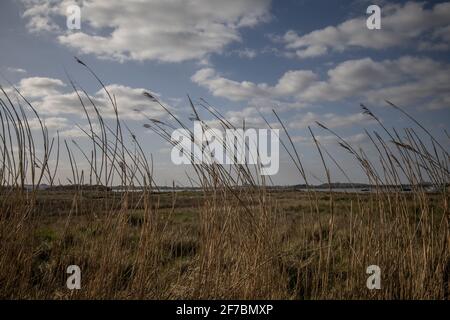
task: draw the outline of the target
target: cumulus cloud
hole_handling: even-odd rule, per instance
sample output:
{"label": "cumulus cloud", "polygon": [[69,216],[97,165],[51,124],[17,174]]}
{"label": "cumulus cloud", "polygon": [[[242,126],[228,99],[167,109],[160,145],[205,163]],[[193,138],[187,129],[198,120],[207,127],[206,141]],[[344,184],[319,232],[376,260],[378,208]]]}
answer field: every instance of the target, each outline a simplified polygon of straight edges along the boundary
{"label": "cumulus cloud", "polygon": [[[315,135],[316,140],[323,145],[338,145],[339,140],[336,136],[332,135]],[[351,144],[357,144],[362,143],[368,140],[368,135],[361,133],[356,134],[344,137],[343,138],[347,143]],[[307,136],[294,136],[292,138],[293,142],[298,143],[305,144],[314,145],[314,141],[311,136],[305,137]]]}
{"label": "cumulus cloud", "polygon": [[386,99],[402,105],[416,105],[424,102],[424,107],[434,109],[448,107],[450,87],[450,65],[427,58],[405,56],[394,60],[375,61],[370,58],[357,59],[345,61],[328,70],[326,75],[322,77],[310,70],[290,70],[280,77],[276,84],[272,86],[265,83],[256,83],[248,81],[236,81],[228,79],[220,75],[212,68],[201,69],[192,76],[191,80],[201,86],[209,90],[213,95],[235,101],[256,101],[276,99],[289,102],[291,106],[301,106],[310,105],[314,103],[342,101],[344,99],[357,99],[361,102],[383,103]]}
{"label": "cumulus cloud", "polygon": [[26,8],[23,15],[28,21],[27,27],[31,31],[55,32],[60,43],[78,50],[83,53],[91,53],[103,58],[122,60],[154,60],[168,62],[177,62],[194,59],[202,60],[210,53],[220,53],[229,43],[241,40],[240,29],[257,25],[269,18],[270,0],[187,0],[153,0],[131,1],[111,0],[79,1],[83,24],[82,31],[70,33],[56,24],[57,19],[65,15],[67,7],[72,1],[22,0]]}
{"label": "cumulus cloud", "polygon": [[25,97],[29,98],[46,97],[44,96],[56,95],[60,94],[60,90],[66,86],[61,80],[57,79],[50,78],[44,77],[31,77],[27,78],[21,79],[18,86],[21,92]]}
{"label": "cumulus cloud", "polygon": [[309,112],[297,116],[289,122],[289,127],[293,129],[303,129],[314,124],[315,122],[319,122],[332,129],[336,128],[353,126],[356,125],[366,125],[374,122],[374,120],[368,116],[361,113],[345,115],[340,115],[333,113],[318,114],[313,112]]}
{"label": "cumulus cloud", "polygon": [[226,98],[233,101],[240,101],[247,100],[253,97],[266,95],[267,84],[257,84],[247,81],[239,82],[219,76],[213,68],[204,68],[198,71],[190,78],[193,82],[207,88],[213,95]]}
{"label": "cumulus cloud", "polygon": [[[71,125],[68,119],[64,117],[44,117],[40,119],[45,127],[50,130],[60,130],[65,129]],[[28,124],[32,130],[41,130],[41,128],[40,123],[38,118],[31,118],[33,119],[28,119]]]}
{"label": "cumulus cloud", "polygon": [[[227,122],[228,122],[236,128],[243,128],[245,124],[245,128],[268,128],[266,124],[259,114],[254,109],[250,108],[244,108],[243,110],[237,111],[229,111],[224,114],[225,118]],[[223,124],[219,120],[215,119],[212,119],[204,121],[209,127],[219,129],[223,129]]]}
{"label": "cumulus cloud", "polygon": [[[366,27],[367,16],[350,19],[336,26],[330,26],[301,35],[292,30],[287,31],[282,38],[288,51],[288,55],[300,58],[309,58],[323,55],[331,51],[343,51],[353,47],[373,49],[383,49],[393,47],[419,43],[419,49],[426,50],[448,50],[448,28],[450,28],[450,2],[436,4],[429,9],[424,8],[425,2],[408,2],[404,5],[394,4],[382,5],[382,26],[380,30],[372,31]],[[424,42],[423,37],[432,38],[432,42]]]}
{"label": "cumulus cloud", "polygon": [[[83,116],[84,112],[82,106],[76,93],[64,83],[58,79],[42,77],[31,77],[22,79],[17,86],[22,95],[26,98],[31,100],[33,105],[41,115],[54,117],[49,119],[57,120],[57,115],[71,114]],[[126,119],[138,120],[143,118],[143,113],[153,117],[163,116],[164,112],[156,103],[151,101],[143,95],[143,91],[150,91],[143,88],[133,88],[117,84],[110,84],[105,87],[111,95],[114,96],[118,109],[121,118]],[[100,89],[90,96],[91,100],[97,107],[101,115],[106,118],[114,118],[115,114],[109,98],[103,89]],[[91,102],[80,90],[79,93],[88,110],[92,111]],[[151,93],[155,96],[158,97],[158,93]],[[135,111],[140,109],[142,112]]]}
{"label": "cumulus cloud", "polygon": [[281,77],[275,86],[270,86],[264,83],[257,84],[249,81],[244,81],[240,82],[228,79],[221,76],[212,68],[205,68],[196,72],[191,78],[193,82],[208,89],[213,95],[226,98],[233,101],[240,101],[249,100],[253,98],[272,97],[291,95],[296,93],[304,89],[314,81],[318,77],[313,72],[308,70],[288,71]]}
{"label": "cumulus cloud", "polygon": [[67,1],[58,2],[56,1],[45,1],[23,0],[23,3],[25,7],[25,10],[22,16],[27,19],[27,23],[26,28],[31,32],[40,32],[44,31],[49,32],[55,32],[60,31],[59,26],[53,21],[51,17],[52,15],[63,14],[62,9],[63,5],[65,8],[68,4]]}
{"label": "cumulus cloud", "polygon": [[[66,138],[87,138],[90,133],[91,135],[91,128],[88,124],[85,124],[81,125],[73,125],[70,127],[68,127],[60,132],[60,136]],[[92,130],[96,135],[100,136],[101,134],[101,130],[100,126],[96,123],[92,123]]]}

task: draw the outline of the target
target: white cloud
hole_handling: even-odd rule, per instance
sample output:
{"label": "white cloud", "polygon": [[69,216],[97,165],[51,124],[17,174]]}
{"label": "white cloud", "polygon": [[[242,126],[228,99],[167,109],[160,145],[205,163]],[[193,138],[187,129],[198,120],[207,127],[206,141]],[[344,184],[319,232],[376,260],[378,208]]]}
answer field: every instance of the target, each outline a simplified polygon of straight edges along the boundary
{"label": "white cloud", "polygon": [[[42,123],[47,129],[52,130],[61,130],[66,128],[70,126],[69,120],[67,118],[61,117],[44,117],[42,118],[41,119]],[[33,119],[28,119],[28,124],[32,130],[41,130],[41,128],[40,123],[38,118],[31,118]]]}
{"label": "white cloud", "polygon": [[328,51],[326,46],[320,45],[312,45],[303,50],[297,50],[295,53],[296,56],[300,58],[307,58],[314,57],[326,54],[327,52]]}
{"label": "white cloud", "polygon": [[20,91],[24,96],[28,98],[32,98],[43,97],[53,95],[57,95],[61,92],[59,91],[66,86],[61,80],[57,79],[50,78],[44,77],[30,77],[21,79],[18,86]]}
{"label": "white cloud", "polygon": [[264,83],[256,84],[249,81],[245,81],[239,82],[225,78],[217,74],[215,70],[211,68],[205,68],[196,72],[191,78],[193,82],[208,89],[213,95],[226,98],[233,101],[243,101],[255,98],[272,97],[277,97],[295,94],[305,88],[314,81],[317,77],[313,72],[308,70],[288,71],[281,77],[275,86],[270,86]]}
{"label": "white cloud", "polygon": [[207,88],[213,95],[226,98],[233,101],[239,101],[248,100],[256,96],[263,96],[267,95],[267,84],[257,84],[247,81],[239,82],[227,79],[218,75],[214,69],[210,68],[205,68],[196,72],[191,78],[193,82]]}
{"label": "white cloud", "polygon": [[435,101],[434,108],[442,108],[450,106],[443,103],[437,106],[437,101],[450,92],[450,65],[438,62],[431,59],[405,56],[395,60],[374,61],[369,58],[346,61],[328,71],[328,78],[311,85],[297,97],[303,101],[315,102],[326,101],[338,101],[348,98],[357,98],[361,101],[367,101],[378,104],[383,103],[385,99],[404,106],[416,105],[430,99]]}
{"label": "white cloud", "polygon": [[[448,50],[448,29],[450,25],[450,2],[436,4],[430,9],[424,8],[424,2],[409,2],[403,5],[392,4],[382,5],[382,26],[380,30],[369,30],[366,26],[367,16],[350,19],[336,26],[329,26],[300,36],[294,30],[289,30],[282,38],[290,55],[300,58],[306,58],[324,55],[331,50],[344,51],[351,47],[358,47],[372,49],[383,49],[398,46],[413,45],[425,35],[433,34],[433,43],[427,47],[432,50]],[[427,49],[426,45],[422,42],[421,49]]]}
{"label": "white cloud", "polygon": [[[336,136],[332,135],[315,135],[316,140],[322,145],[337,145],[340,140]],[[351,145],[362,143],[368,140],[368,135],[361,133],[356,134],[348,136],[342,138]],[[294,143],[299,143],[304,144],[315,145],[312,136],[293,136],[292,139]]]}
{"label": "white cloud", "polygon": [[270,0],[170,0],[153,0],[129,1],[113,0],[79,1],[81,9],[82,27],[81,32],[69,32],[55,24],[56,18],[65,17],[65,9],[71,1],[55,2],[24,0],[26,9],[23,16],[29,20],[27,26],[30,31],[54,31],[58,34],[58,41],[83,53],[91,53],[103,58],[122,60],[155,60],[169,62],[177,62],[194,59],[202,60],[209,53],[220,53],[229,43],[241,40],[240,29],[246,27],[252,27],[268,19],[269,15]]}
{"label": "white cloud", "polygon": [[[76,93],[59,79],[40,77],[23,78],[19,83],[17,87],[24,97],[31,100],[33,105],[40,114],[53,117],[64,114],[73,114],[83,116],[84,112],[82,106]],[[143,118],[143,114],[135,111],[137,109],[152,117],[157,117],[165,115],[161,107],[156,104],[143,95],[143,91],[151,91],[143,88],[133,88],[117,84],[110,84],[105,87],[116,100],[120,118],[138,120]],[[114,118],[115,114],[109,98],[103,89],[100,89],[90,96],[92,100],[98,108],[101,115],[106,118]],[[89,100],[80,90],[79,92],[81,97],[88,110],[93,111]],[[157,93],[152,94],[157,97]]]}
{"label": "white cloud", "polygon": [[[60,136],[64,138],[87,138],[91,133],[91,128],[88,123],[83,125],[75,125],[60,132]],[[101,135],[101,131],[100,127],[97,123],[93,123],[92,125],[92,129],[96,135],[100,136]]]}
{"label": "white cloud", "polygon": [[240,58],[245,58],[252,59],[256,57],[257,53],[256,50],[248,48],[244,48],[246,49],[236,50],[236,52]]}
{"label": "white cloud", "polygon": [[297,94],[310,85],[319,77],[316,74],[309,70],[298,70],[294,71],[287,71],[279,80],[275,87],[271,90],[274,94],[278,96],[289,95],[293,95]]}
{"label": "white cloud", "polygon": [[426,108],[433,109],[449,107],[450,77],[450,65],[427,58],[405,56],[395,60],[375,61],[369,58],[344,61],[328,70],[325,77],[320,78],[319,75],[309,70],[296,70],[288,71],[272,86],[265,83],[256,83],[248,81],[236,81],[228,79],[220,75],[212,68],[201,69],[192,76],[191,80],[201,86],[207,89],[215,96],[226,98],[232,101],[247,101],[254,105],[271,103],[277,106],[277,101],[281,101],[288,105],[301,107],[322,102],[328,102],[341,101],[345,99],[357,99],[361,102],[384,103],[385,99],[401,105],[408,106],[423,103]]}
{"label": "white cloud", "polygon": [[27,73],[27,71],[25,69],[21,68],[8,67],[7,70],[7,71],[12,73],[23,74]]}
{"label": "white cloud", "polygon": [[[228,111],[224,114],[223,120],[228,124],[229,123],[237,128],[242,128],[244,124],[246,128],[267,128],[267,126],[262,118],[258,113],[256,109],[252,107],[247,107],[243,109],[236,111],[232,110]],[[209,127],[219,129],[223,129],[223,123],[217,119],[213,118],[208,120],[202,119]]]}
{"label": "white cloud", "polygon": [[365,114],[360,113],[345,115],[340,115],[333,113],[319,114],[311,112],[304,113],[306,114],[297,115],[294,119],[290,120],[289,124],[289,128],[296,129],[303,129],[309,126],[315,125],[316,120],[317,121],[329,128],[334,129],[334,128],[354,126],[357,125],[366,125],[374,122],[375,121]]}
{"label": "white cloud", "polygon": [[63,3],[55,1],[44,1],[26,0],[22,0],[25,6],[25,10],[23,14],[24,18],[28,19],[26,27],[31,32],[39,32],[43,31],[50,32],[56,32],[60,30],[59,26],[51,19],[51,15],[58,14]]}

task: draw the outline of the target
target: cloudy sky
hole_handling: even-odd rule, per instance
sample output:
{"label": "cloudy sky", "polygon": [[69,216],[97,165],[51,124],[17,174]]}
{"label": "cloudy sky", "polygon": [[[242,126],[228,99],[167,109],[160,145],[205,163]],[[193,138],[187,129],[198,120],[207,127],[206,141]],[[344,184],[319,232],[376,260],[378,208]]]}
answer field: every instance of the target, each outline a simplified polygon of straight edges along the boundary
{"label": "cloudy sky", "polygon": [[[369,145],[363,130],[377,130],[376,124],[361,113],[359,104],[364,103],[390,127],[402,128],[414,126],[385,104],[386,99],[403,107],[444,140],[443,129],[449,129],[450,101],[450,1],[380,1],[350,0],[337,1],[297,0],[139,0],[129,1],[113,0],[67,1],[7,0],[0,2],[0,69],[3,87],[9,81],[31,100],[51,130],[67,138],[86,139],[75,125],[85,123],[80,105],[68,82],[67,74],[91,94],[105,118],[114,117],[105,95],[95,80],[72,57],[78,57],[92,67],[116,97],[121,116],[143,142],[145,150],[154,155],[160,184],[185,183],[183,167],[174,167],[170,162],[169,146],[143,127],[145,116],[164,119],[163,110],[141,95],[144,90],[152,92],[178,115],[187,119],[190,113],[187,94],[197,101],[203,98],[216,107],[232,122],[238,125],[244,120],[255,127],[264,125],[259,112],[272,121],[274,108],[286,123],[298,147],[309,174],[320,184],[324,176],[308,134],[309,124],[325,146],[340,156],[345,166],[356,181],[362,181],[363,175],[330,135],[314,124],[319,121],[336,131],[355,145],[363,147]],[[282,154],[280,173],[273,179],[276,184],[303,183],[286,156]],[[379,4],[382,13],[381,30],[369,30],[366,26],[366,9],[371,4]],[[68,30],[66,24],[66,8],[75,3],[81,7],[81,30]],[[339,182],[342,178],[336,171],[332,179]]]}

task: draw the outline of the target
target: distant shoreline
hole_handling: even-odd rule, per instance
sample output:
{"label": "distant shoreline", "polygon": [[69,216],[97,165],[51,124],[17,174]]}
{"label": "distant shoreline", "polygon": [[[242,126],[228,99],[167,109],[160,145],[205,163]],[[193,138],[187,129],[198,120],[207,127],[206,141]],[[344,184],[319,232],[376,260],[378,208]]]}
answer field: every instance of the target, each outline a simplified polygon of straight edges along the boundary
{"label": "distant shoreline", "polygon": [[[439,186],[434,185],[431,183],[423,183],[415,185],[406,184],[396,185],[374,185],[357,183],[353,184],[347,183],[333,183],[331,184],[309,185],[302,184],[298,185],[276,186],[267,186],[267,189],[275,191],[315,191],[326,192],[331,190],[333,192],[350,192],[352,193],[359,192],[363,193],[368,192],[374,192],[378,190],[387,190],[403,192],[410,192],[416,188],[421,188],[428,192],[439,192],[446,188],[449,188],[450,184]],[[37,186],[25,185],[24,189],[28,191],[34,190],[51,191],[71,191],[75,190],[92,191],[130,192],[137,192],[145,190],[142,186],[131,187],[117,186],[107,187],[100,185],[65,185],[51,186],[44,184]],[[172,187],[166,186],[151,186],[152,192],[172,192],[195,191],[201,191],[204,189],[197,187],[188,187],[176,186]],[[2,189],[15,189],[20,187],[11,188],[11,187],[3,186]],[[246,186],[238,186],[235,188],[246,188]]]}

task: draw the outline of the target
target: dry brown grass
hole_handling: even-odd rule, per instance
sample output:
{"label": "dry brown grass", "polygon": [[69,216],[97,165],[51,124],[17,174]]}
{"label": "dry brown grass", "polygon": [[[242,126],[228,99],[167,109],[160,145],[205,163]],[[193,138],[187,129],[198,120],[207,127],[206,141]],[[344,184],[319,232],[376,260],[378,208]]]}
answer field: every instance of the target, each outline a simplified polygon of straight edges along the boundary
{"label": "dry brown grass", "polygon": [[[367,133],[380,156],[375,160],[367,158],[363,150],[356,150],[322,123],[318,126],[337,136],[342,147],[352,154],[374,188],[370,194],[341,194],[333,192],[318,192],[311,188],[303,192],[270,190],[267,183],[250,165],[223,166],[219,165],[193,164],[195,175],[190,178],[202,188],[199,192],[157,193],[152,163],[140,147],[136,137],[120,120],[115,98],[107,92],[117,119],[112,125],[105,121],[87,93],[73,84],[91,129],[85,131],[93,146],[85,151],[75,142],[49,138],[45,125],[41,123],[41,137],[33,135],[28,122],[29,113],[39,116],[23,96],[24,106],[12,102],[4,90],[0,103],[0,147],[2,156],[0,178],[0,298],[101,299],[105,298],[138,299],[216,298],[231,299],[362,299],[447,299],[450,269],[448,190],[448,152],[417,122],[422,134],[408,128],[400,134],[395,130],[387,130],[380,121],[381,133]],[[44,182],[54,185],[60,157],[64,153],[71,165],[73,175],[67,179],[75,187],[69,191],[41,191],[35,187]],[[167,122],[152,120],[146,126],[170,142],[170,127],[187,127],[161,103],[170,116]],[[311,135],[330,183],[330,170],[341,170],[339,163],[316,139],[311,129]],[[67,265],[79,265],[82,271],[82,290],[69,291],[65,286]],[[366,289],[366,267],[375,264],[382,269],[382,290]],[[308,178],[294,144],[285,129],[287,140],[282,143],[308,187]],[[205,105],[206,110],[219,120],[224,129],[234,127],[215,109]],[[404,193],[390,187],[406,180],[413,188],[411,193]],[[431,195],[422,188],[422,181],[431,181],[439,190]],[[75,153],[82,154],[89,168],[80,168]],[[123,192],[110,192],[106,187],[122,185]],[[201,121],[195,106],[191,104],[197,121]],[[367,107],[362,110],[378,121]],[[94,123],[100,127],[100,132],[94,131]],[[140,192],[133,192],[136,186],[142,187]],[[402,109],[392,106],[408,117]],[[159,103],[155,97],[146,96]]]}

